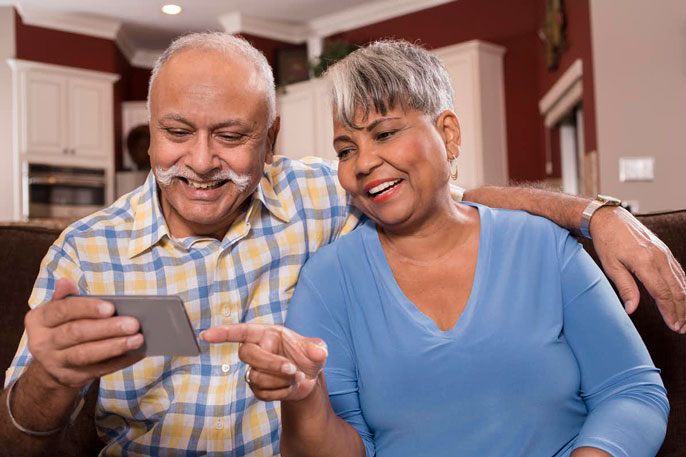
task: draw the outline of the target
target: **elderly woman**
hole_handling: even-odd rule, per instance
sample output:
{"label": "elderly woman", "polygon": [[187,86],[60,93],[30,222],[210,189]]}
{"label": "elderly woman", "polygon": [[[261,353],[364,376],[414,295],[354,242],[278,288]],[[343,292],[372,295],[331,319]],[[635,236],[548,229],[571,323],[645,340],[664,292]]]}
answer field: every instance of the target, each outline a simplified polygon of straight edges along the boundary
{"label": "elderly woman", "polygon": [[568,232],[543,219],[517,212],[452,201],[449,183],[461,141],[459,123],[452,109],[452,92],[448,76],[438,59],[420,47],[401,41],[380,41],[356,51],[328,71],[333,83],[335,147],[339,157],[338,180],[369,219],[351,234],[318,251],[303,268],[287,317],[287,329],[249,324],[208,330],[203,337],[209,341],[241,341],[253,343],[251,351],[242,351],[242,358],[252,366],[247,379],[258,399],[282,401],[283,430],[281,448],[283,456],[568,456],[652,456],[657,452],[664,436],[669,407],[662,382],[643,344],[603,274]]}

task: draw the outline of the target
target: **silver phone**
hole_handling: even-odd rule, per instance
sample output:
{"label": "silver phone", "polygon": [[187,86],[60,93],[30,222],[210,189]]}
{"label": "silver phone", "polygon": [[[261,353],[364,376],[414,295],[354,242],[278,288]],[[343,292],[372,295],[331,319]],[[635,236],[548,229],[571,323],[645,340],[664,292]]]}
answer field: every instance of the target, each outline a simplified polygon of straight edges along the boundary
{"label": "silver phone", "polygon": [[115,307],[117,316],[130,316],[136,318],[140,324],[141,332],[144,337],[144,344],[139,348],[128,353],[131,354],[143,354],[147,356],[196,356],[200,353],[195,333],[185,310],[184,304],[181,298],[177,296],[115,295],[88,295],[87,298],[95,298],[112,303]]}

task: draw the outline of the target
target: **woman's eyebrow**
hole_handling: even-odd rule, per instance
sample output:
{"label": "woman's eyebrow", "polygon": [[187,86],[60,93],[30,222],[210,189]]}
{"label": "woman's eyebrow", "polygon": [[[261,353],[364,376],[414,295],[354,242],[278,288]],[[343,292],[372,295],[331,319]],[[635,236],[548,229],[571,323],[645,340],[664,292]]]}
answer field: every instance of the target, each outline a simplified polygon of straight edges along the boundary
{"label": "woman's eyebrow", "polygon": [[367,131],[371,131],[374,128],[380,123],[391,120],[396,120],[401,118],[399,117],[388,117],[386,118],[381,118],[377,119],[368,125],[366,128]]}

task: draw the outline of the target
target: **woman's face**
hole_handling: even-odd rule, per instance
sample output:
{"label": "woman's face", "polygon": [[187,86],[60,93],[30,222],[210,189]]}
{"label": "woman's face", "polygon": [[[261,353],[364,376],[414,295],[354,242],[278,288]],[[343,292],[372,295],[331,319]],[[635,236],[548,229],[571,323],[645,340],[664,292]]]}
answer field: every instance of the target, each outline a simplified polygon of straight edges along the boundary
{"label": "woman's face", "polygon": [[448,155],[458,156],[459,125],[454,114],[448,111],[441,114],[435,123],[424,113],[413,110],[404,111],[399,106],[382,115],[373,111],[365,118],[358,112],[353,122],[360,128],[349,128],[334,116],[334,146],[340,160],[338,174],[340,184],[352,195],[354,204],[383,228],[393,230],[412,227],[426,219],[450,197],[448,184],[449,180]]}

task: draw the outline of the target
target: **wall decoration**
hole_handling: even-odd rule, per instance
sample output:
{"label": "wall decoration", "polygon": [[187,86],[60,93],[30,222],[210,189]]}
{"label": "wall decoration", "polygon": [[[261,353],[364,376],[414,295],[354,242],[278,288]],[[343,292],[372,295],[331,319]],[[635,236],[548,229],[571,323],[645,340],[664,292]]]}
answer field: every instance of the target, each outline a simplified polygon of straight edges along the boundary
{"label": "wall decoration", "polygon": [[539,36],[543,42],[544,46],[546,64],[548,71],[553,72],[558,68],[561,55],[566,49],[566,17],[564,11],[564,4],[563,0],[546,0],[546,4],[545,21],[543,26],[539,31]]}

